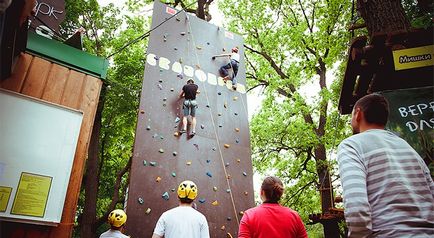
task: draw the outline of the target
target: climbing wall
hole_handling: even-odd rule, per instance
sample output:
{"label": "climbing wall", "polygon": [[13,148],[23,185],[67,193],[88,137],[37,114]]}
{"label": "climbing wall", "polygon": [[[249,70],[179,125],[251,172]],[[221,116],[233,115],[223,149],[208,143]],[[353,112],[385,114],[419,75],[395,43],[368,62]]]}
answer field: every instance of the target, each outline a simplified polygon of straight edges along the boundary
{"label": "climbing wall", "polygon": [[[178,205],[176,190],[179,183],[185,180],[192,180],[198,185],[199,193],[194,206],[207,217],[211,237],[236,237],[240,220],[244,211],[254,205],[252,170],[247,108],[245,90],[245,63],[242,56],[239,67],[237,91],[232,90],[230,82],[224,83],[218,72],[219,67],[230,62],[228,57],[212,59],[213,55],[229,53],[232,47],[238,46],[240,55],[244,54],[243,41],[241,37],[186,13],[166,6],[155,0],[152,26],[157,28],[151,32],[145,63],[146,64],[140,104],[127,202],[127,233],[133,237],[150,237],[158,219],[163,212]],[[186,134],[179,135],[180,123],[182,116],[182,100],[178,99],[182,87],[189,78],[193,78],[201,93],[196,97],[198,102],[196,136],[191,138]]]}

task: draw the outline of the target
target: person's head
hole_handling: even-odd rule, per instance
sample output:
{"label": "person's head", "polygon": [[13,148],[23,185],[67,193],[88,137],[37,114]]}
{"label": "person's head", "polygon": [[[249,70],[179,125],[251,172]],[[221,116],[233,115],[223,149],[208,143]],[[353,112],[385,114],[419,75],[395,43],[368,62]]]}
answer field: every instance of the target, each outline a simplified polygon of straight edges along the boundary
{"label": "person's head", "polygon": [[180,202],[183,203],[191,204],[195,198],[196,198],[198,193],[198,189],[195,183],[191,181],[187,180],[185,181],[184,181],[179,184],[177,192]]}
{"label": "person's head", "polygon": [[238,47],[233,47],[232,50],[232,52],[237,53],[238,53],[239,49]]}
{"label": "person's head", "polygon": [[187,81],[187,84],[194,84],[194,80],[191,78],[190,77]]}
{"label": "person's head", "polygon": [[351,125],[353,130],[353,134],[356,134],[362,132],[367,129],[372,128],[384,128],[387,123],[389,114],[389,108],[388,103],[385,97],[379,94],[369,94],[359,99],[354,105],[352,114]]}
{"label": "person's head", "polygon": [[283,194],[284,189],[282,183],[280,179],[274,176],[269,176],[264,179],[264,180],[261,186],[261,198],[263,202],[270,203],[278,203],[278,202]]}
{"label": "person's head", "polygon": [[111,211],[108,217],[108,223],[110,224],[111,228],[112,229],[116,230],[120,230],[124,225],[127,219],[127,215],[126,214],[123,210],[118,209]]}

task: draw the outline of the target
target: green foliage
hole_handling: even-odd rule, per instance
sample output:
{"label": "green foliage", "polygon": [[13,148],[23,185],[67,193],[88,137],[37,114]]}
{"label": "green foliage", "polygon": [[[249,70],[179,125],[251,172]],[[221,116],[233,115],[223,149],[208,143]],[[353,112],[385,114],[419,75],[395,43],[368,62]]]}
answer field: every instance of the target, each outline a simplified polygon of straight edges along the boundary
{"label": "green foliage", "polygon": [[407,16],[410,21],[412,26],[416,28],[424,28],[433,27],[434,23],[433,21],[434,13],[434,2],[429,0],[422,0],[418,1],[412,0],[402,0],[402,4],[406,12]]}
{"label": "green foliage", "polygon": [[[321,185],[318,175],[319,168],[323,166],[334,166],[329,161],[331,152],[346,135],[345,121],[340,118],[336,109],[340,88],[340,77],[342,76],[345,54],[350,37],[346,28],[351,16],[351,2],[342,0],[322,1],[299,1],[295,0],[263,1],[240,0],[220,2],[220,7],[228,17],[229,29],[242,35],[245,39],[248,85],[253,88],[262,85],[265,97],[261,109],[253,118],[250,125],[253,154],[253,163],[256,171],[263,174],[275,174],[281,178],[287,186],[282,203],[298,211],[304,220],[308,223],[308,214],[321,213],[321,204],[318,189]],[[315,156],[314,151],[322,146],[328,150],[327,154],[320,158]],[[319,226],[308,227],[312,235],[322,233]],[[317,92],[313,97],[306,96],[312,91]]]}

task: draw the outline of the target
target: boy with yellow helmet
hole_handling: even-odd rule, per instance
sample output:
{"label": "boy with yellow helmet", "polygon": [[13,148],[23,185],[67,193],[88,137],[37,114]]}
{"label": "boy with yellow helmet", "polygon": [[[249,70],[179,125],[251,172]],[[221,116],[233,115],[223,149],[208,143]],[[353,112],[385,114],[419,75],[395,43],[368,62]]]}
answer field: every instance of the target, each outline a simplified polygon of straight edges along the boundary
{"label": "boy with yellow helmet", "polygon": [[179,206],[171,209],[162,214],[157,222],[152,238],[177,238],[181,237],[196,238],[209,238],[209,230],[207,221],[204,215],[192,207],[192,203],[197,196],[198,192],[198,188],[194,182],[187,180],[180,183],[177,192],[179,200]]}
{"label": "boy with yellow helmet", "polygon": [[108,217],[108,223],[110,224],[111,228],[107,231],[102,234],[101,234],[100,238],[129,238],[129,236],[127,236],[122,233],[124,225],[127,219],[127,215],[126,214],[123,210],[117,209],[111,212]]}

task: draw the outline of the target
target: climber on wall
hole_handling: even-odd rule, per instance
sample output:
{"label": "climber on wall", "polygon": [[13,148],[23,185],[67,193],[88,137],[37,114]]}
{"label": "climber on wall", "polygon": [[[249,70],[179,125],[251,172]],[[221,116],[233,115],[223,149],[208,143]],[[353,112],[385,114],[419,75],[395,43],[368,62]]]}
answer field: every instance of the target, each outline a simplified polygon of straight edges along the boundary
{"label": "climber on wall", "polygon": [[183,107],[183,114],[182,127],[180,131],[180,134],[186,133],[187,129],[187,118],[190,114],[192,118],[191,123],[191,131],[190,135],[191,137],[195,135],[196,120],[195,116],[196,110],[198,106],[196,99],[196,95],[200,93],[198,89],[198,85],[195,84],[193,79],[189,78],[187,81],[187,84],[184,85],[180,93],[179,98],[184,98]]}
{"label": "climber on wall", "polygon": [[[217,55],[212,57],[213,61],[216,57],[230,57],[230,63],[226,64],[221,67],[219,71],[220,73],[223,77],[225,84],[227,80],[231,79],[232,83],[232,87],[235,91],[237,87],[236,77],[238,71],[238,67],[240,59],[240,55],[238,54],[239,50],[238,47],[234,47],[231,54],[225,54]],[[229,75],[229,69],[232,69],[232,76]]]}

